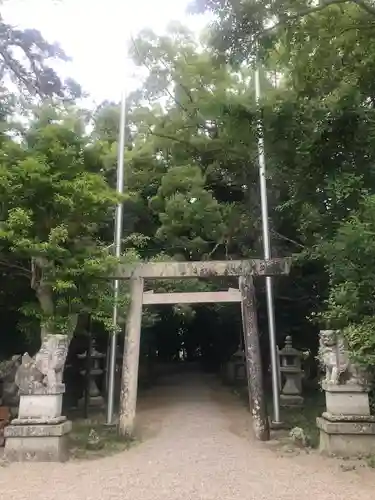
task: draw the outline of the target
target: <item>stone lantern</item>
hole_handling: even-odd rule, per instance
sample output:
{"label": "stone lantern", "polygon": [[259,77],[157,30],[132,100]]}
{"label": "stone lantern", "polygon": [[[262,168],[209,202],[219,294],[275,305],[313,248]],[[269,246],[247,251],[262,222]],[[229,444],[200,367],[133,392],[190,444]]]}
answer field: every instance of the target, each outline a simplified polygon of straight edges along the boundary
{"label": "stone lantern", "polygon": [[246,365],[245,354],[243,350],[239,347],[235,353],[231,357],[227,364],[227,378],[230,383],[242,382],[242,381],[246,380]]}
{"label": "stone lantern", "polygon": [[279,351],[280,365],[280,370],[283,380],[283,384],[280,397],[280,401],[283,406],[299,406],[303,404],[302,389],[302,379],[303,373],[301,365],[302,352],[292,347],[292,338],[287,335],[284,348]]}
{"label": "stone lantern", "polygon": [[[86,366],[82,371],[81,369],[81,374],[88,378],[88,388],[85,389],[88,390],[89,404],[91,406],[95,406],[100,407],[104,405],[104,399],[98,387],[97,382],[104,374],[104,370],[102,367],[102,362],[106,356],[104,353],[97,352],[95,340],[93,340],[91,344],[90,352],[87,351],[77,357],[86,361]],[[89,360],[87,360],[87,355],[89,355]]]}

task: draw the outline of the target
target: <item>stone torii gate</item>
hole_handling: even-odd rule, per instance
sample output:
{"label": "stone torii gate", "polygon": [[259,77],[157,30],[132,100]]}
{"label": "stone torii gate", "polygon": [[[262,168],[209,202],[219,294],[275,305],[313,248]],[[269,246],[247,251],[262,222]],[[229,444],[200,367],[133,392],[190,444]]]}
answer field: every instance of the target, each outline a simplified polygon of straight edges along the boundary
{"label": "stone torii gate", "polygon": [[[127,320],[124,348],[120,402],[119,433],[123,436],[133,435],[136,412],[142,309],[143,305],[159,304],[232,302],[241,304],[241,311],[244,335],[250,410],[253,417],[253,423],[256,437],[261,440],[269,440],[269,427],[264,398],[259,340],[253,276],[271,276],[288,274],[290,269],[290,259],[273,259],[268,260],[252,259],[248,260],[144,263],[140,264],[119,266],[116,275],[112,279],[130,280],[131,300]],[[144,280],[153,279],[209,278],[218,276],[239,277],[239,288],[226,291],[178,293],[155,293],[151,291],[144,291]]]}

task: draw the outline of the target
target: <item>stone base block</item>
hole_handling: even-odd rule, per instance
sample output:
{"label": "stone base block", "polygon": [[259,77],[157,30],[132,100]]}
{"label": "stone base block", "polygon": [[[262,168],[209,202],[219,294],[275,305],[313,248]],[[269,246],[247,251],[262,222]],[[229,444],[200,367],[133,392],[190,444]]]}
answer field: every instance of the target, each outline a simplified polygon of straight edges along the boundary
{"label": "stone base block", "polygon": [[54,418],[60,416],[62,411],[62,394],[31,394],[29,395],[21,395],[20,400],[18,416],[19,419],[28,418],[38,418],[42,415],[47,418]]}
{"label": "stone base block", "polygon": [[353,384],[331,384],[325,383],[321,385],[325,391],[327,412],[338,415],[342,414],[345,415],[370,415],[370,410],[368,392],[361,386]]}
{"label": "stone base block", "polygon": [[31,425],[11,425],[5,428],[5,437],[6,439],[4,455],[6,459],[12,462],[34,461],[39,462],[64,462],[69,458],[68,449],[68,434],[73,426],[69,420],[59,424]]}
{"label": "stone base block", "polygon": [[302,396],[296,395],[289,395],[281,394],[280,397],[280,402],[281,406],[285,407],[289,407],[302,406],[304,402],[304,400]]}
{"label": "stone base block", "polygon": [[363,456],[375,453],[375,421],[365,421],[361,418],[356,419],[355,414],[349,419],[340,421],[334,420],[329,420],[323,417],[317,417],[317,426],[320,431],[320,451],[331,454],[348,457]]}

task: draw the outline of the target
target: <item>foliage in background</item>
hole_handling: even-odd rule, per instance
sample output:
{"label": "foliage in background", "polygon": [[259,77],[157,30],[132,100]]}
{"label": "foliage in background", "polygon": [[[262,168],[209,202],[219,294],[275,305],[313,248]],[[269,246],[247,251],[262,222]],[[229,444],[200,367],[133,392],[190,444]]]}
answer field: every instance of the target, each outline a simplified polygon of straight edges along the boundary
{"label": "foliage in background", "polygon": [[[112,296],[110,283],[107,279],[117,262],[107,244],[100,236],[100,231],[113,220],[114,207],[120,199],[101,174],[93,169],[88,148],[87,138],[75,132],[64,120],[67,116],[56,113],[53,120],[46,123],[37,119],[30,124],[19,144],[5,137],[2,141],[0,175],[1,216],[0,235],[2,264],[5,269],[9,265],[14,271],[13,277],[19,275],[29,280],[29,285],[35,291],[35,301],[21,304],[23,315],[36,317],[42,325],[42,336],[47,333],[62,332],[72,336],[80,313],[90,314],[93,320],[104,322],[107,327],[111,317]],[[138,256],[133,252],[124,258],[134,260]]]}
{"label": "foliage in background", "polygon": [[[275,283],[278,341],[292,333],[295,347],[316,350],[318,326],[309,320],[314,314],[321,322],[344,330],[354,357],[367,366],[374,365],[374,300],[373,249],[375,180],[374,176],[375,12],[371,2],[333,0],[314,6],[307,2],[275,1],[196,0],[196,8],[209,10],[215,14],[215,21],[200,43],[184,26],[174,23],[163,37],[145,29],[133,42],[132,59],[147,70],[143,85],[128,98],[126,137],[127,195],[124,201],[124,222],[123,243],[131,259],[237,259],[263,255],[258,180],[257,138],[253,64],[257,40],[262,63],[260,74],[263,94],[260,106],[264,125],[273,254],[277,256],[292,255],[295,262],[290,276]],[[18,143],[7,134],[13,114],[13,96],[6,94],[1,106],[2,132],[0,137],[2,206],[2,279],[6,286],[0,288],[0,308],[18,316],[12,297],[19,297],[18,307],[30,300],[28,262],[46,256],[49,266],[41,266],[49,284],[53,283],[54,306],[66,318],[76,310],[107,311],[103,301],[98,309],[96,299],[107,297],[107,290],[97,294],[92,274],[106,273],[113,261],[107,249],[113,239],[113,208],[117,201],[115,189],[119,107],[117,103],[105,102],[91,115],[64,102],[58,118],[48,105],[38,111],[38,120],[25,131],[18,127]],[[213,329],[222,352],[229,356],[239,342],[239,316],[228,307],[213,305],[204,312],[198,307],[175,308],[172,314],[158,307],[146,318],[143,350],[165,358],[177,356],[180,348],[188,350],[190,358],[200,351],[221,358],[214,348]],[[208,283],[194,280],[171,282],[157,281],[147,284],[156,291],[222,289],[237,285],[234,281],[223,279]],[[267,346],[263,280],[258,279],[259,317],[262,346]],[[9,269],[18,269],[23,281],[14,282]],[[53,99],[61,96],[58,83],[49,89]],[[47,68],[47,52],[38,52],[41,64]],[[89,136],[84,133],[88,118],[93,128]]]}
{"label": "foliage in background", "polygon": [[63,80],[53,67],[53,62],[57,60],[68,62],[69,58],[60,46],[47,42],[40,32],[34,29],[19,29],[5,22],[2,18],[0,12],[0,83],[6,85],[11,81],[15,86],[18,92],[24,97],[38,97],[43,99],[53,97],[65,100],[73,100],[82,96],[82,90],[79,84],[70,78]]}

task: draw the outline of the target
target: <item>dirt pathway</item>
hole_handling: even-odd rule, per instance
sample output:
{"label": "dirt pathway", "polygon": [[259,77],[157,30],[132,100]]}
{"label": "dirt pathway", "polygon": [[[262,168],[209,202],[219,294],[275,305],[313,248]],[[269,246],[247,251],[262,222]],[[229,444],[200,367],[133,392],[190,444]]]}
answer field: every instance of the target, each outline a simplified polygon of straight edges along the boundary
{"label": "dirt pathway", "polygon": [[335,460],[324,459],[315,454],[292,457],[280,457],[266,446],[253,441],[248,426],[248,414],[235,398],[224,391],[213,391],[207,378],[200,379],[189,376],[189,384],[182,379],[174,379],[174,385],[165,386],[156,391],[150,391],[140,405],[140,430],[144,439],[140,445],[126,452],[100,460],[59,464],[14,464],[0,469],[0,495],[7,500],[230,500],[354,500],[374,500],[375,473],[369,470],[361,469],[357,471],[343,472]]}

